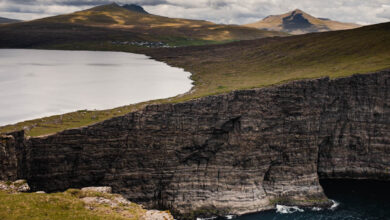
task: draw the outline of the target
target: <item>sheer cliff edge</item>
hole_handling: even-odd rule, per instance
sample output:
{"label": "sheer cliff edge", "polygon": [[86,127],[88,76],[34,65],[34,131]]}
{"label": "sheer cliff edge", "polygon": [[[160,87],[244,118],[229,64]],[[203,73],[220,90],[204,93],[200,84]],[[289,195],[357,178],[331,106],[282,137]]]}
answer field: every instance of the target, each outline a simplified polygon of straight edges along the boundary
{"label": "sheer cliff edge", "polygon": [[319,183],[319,178],[338,178],[390,180],[390,71],[354,75],[350,77],[334,79],[325,78],[292,82],[282,85],[259,89],[236,91],[175,104],[150,105],[142,110],[86,127],[68,130],[44,137],[24,137],[23,131],[0,135],[0,179],[7,180],[26,179],[33,190],[57,191],[88,186],[111,186],[115,193],[119,193],[132,201],[144,204],[149,208],[169,209],[177,213],[187,215],[198,211],[213,210],[223,214],[243,214],[272,208],[275,204],[316,205],[329,205],[328,201]]}

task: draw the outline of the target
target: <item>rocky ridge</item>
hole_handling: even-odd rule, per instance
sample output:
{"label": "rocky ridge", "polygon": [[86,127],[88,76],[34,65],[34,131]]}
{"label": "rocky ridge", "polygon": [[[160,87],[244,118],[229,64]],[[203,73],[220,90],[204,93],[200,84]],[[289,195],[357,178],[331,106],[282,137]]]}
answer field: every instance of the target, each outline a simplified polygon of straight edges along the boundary
{"label": "rocky ridge", "polygon": [[390,180],[390,95],[390,70],[369,74],[365,74],[331,80],[327,78],[297,81],[267,88],[238,91],[174,104],[151,105],[142,110],[79,129],[68,130],[52,135],[34,138],[23,138],[23,131],[3,135],[0,139],[0,178],[7,180],[26,178],[32,190],[54,191],[95,185],[111,186],[114,193],[119,193],[129,200],[143,204],[149,208],[169,209],[180,216],[193,216],[197,213],[242,214],[273,208],[277,204],[314,206],[330,204],[319,183],[319,178],[342,178]]}

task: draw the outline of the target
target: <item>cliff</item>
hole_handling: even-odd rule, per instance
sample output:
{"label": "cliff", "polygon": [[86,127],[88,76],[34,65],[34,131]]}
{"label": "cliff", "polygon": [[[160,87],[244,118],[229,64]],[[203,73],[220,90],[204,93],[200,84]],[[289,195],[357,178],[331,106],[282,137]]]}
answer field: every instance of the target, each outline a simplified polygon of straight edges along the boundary
{"label": "cliff", "polygon": [[0,177],[4,179],[27,179],[32,190],[57,191],[73,187],[96,186],[111,186],[114,192],[122,194],[131,201],[143,203],[150,208],[167,208],[183,215],[199,211],[216,210],[221,213],[240,214],[259,211],[273,207],[275,203],[283,203],[305,205],[327,205],[328,201],[319,183],[319,178],[345,178],[390,180],[390,70],[371,74],[359,75],[331,80],[327,78],[298,81],[267,88],[238,91],[175,104],[151,105],[142,110],[109,120],[84,128],[68,130],[48,136],[35,138],[21,138],[21,133],[10,134],[0,137],[0,160],[2,164]]}

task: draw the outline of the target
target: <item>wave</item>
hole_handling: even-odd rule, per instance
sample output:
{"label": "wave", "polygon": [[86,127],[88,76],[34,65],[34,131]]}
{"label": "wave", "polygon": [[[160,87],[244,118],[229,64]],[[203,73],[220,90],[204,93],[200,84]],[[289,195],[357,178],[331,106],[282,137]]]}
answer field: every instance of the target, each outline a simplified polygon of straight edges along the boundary
{"label": "wave", "polygon": [[225,218],[229,220],[235,218],[237,216],[233,215],[226,215]]}
{"label": "wave", "polygon": [[290,206],[280,205],[276,205],[276,212],[282,214],[288,214],[296,212],[304,212],[304,210],[299,208],[298,206]]}
{"label": "wave", "polygon": [[213,220],[217,218],[218,217],[213,217],[203,218],[197,217],[196,220]]}
{"label": "wave", "polygon": [[329,209],[333,211],[334,210],[340,205],[340,203],[334,200],[331,200],[333,204],[332,205]]}
{"label": "wave", "polygon": [[312,206],[311,211],[320,211],[323,209],[319,207],[313,207]]}

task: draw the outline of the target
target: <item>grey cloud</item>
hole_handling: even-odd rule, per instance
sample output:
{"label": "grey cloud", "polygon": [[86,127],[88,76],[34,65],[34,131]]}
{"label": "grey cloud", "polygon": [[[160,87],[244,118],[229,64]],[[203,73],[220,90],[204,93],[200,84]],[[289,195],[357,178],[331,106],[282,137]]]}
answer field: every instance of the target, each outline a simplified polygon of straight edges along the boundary
{"label": "grey cloud", "polygon": [[89,5],[93,6],[107,4],[115,2],[122,4],[126,4],[131,3],[146,5],[154,5],[165,4],[169,3],[165,0],[120,0],[116,1],[110,0],[2,0],[5,2],[17,4],[32,5],[42,4],[49,5],[61,5],[78,6],[82,6]]}
{"label": "grey cloud", "polygon": [[387,7],[383,8],[382,12],[381,12],[377,15],[382,18],[389,19],[390,19],[390,5]]}
{"label": "grey cloud", "polygon": [[[218,23],[237,23],[239,24],[251,22],[261,19],[268,15],[285,13],[285,12],[299,8],[315,16],[329,18],[335,20],[365,24],[384,22],[390,20],[390,4],[389,0],[317,0],[245,0],[140,0],[117,0],[116,2],[120,4],[134,3],[144,6],[149,12],[164,16],[208,20]],[[0,3],[0,16],[10,15],[14,18],[35,18],[60,14],[88,8],[93,6],[111,3],[113,1],[107,0],[2,0]]]}

